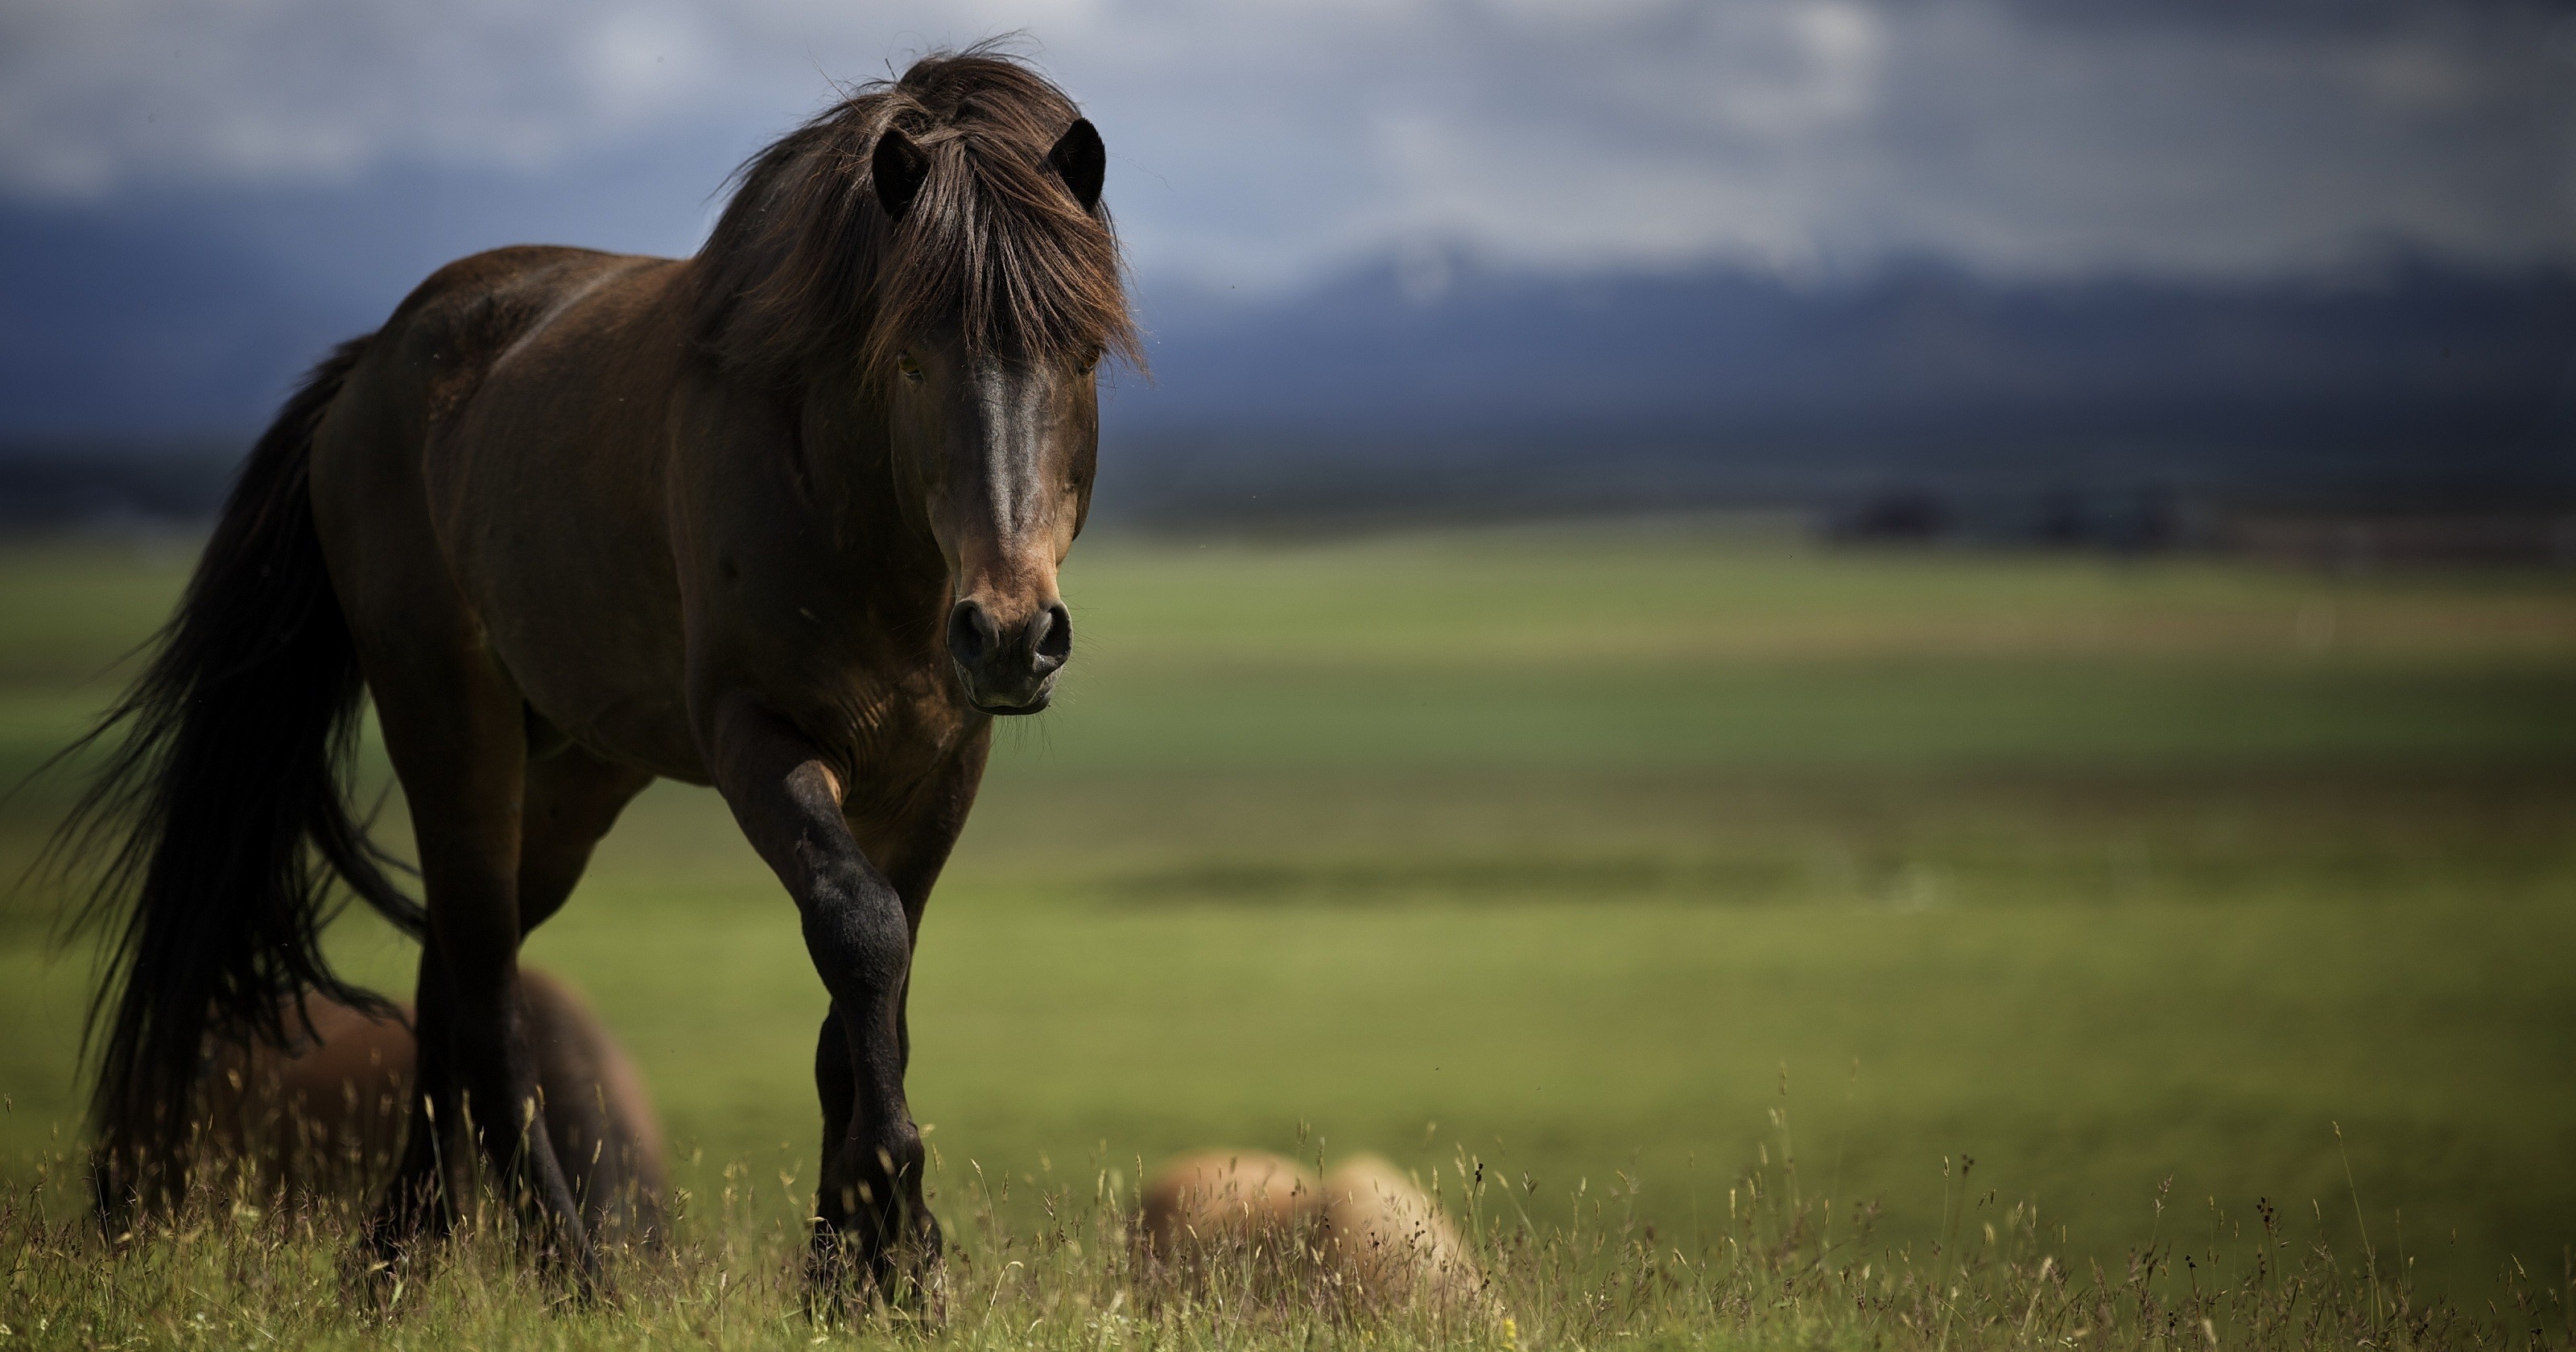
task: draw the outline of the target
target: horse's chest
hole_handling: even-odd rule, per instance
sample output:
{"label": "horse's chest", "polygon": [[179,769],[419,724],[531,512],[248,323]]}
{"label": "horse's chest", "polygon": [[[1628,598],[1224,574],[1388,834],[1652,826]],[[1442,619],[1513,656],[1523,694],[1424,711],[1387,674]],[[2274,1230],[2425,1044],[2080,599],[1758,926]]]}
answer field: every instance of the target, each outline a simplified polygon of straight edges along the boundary
{"label": "horse's chest", "polygon": [[909,798],[912,788],[949,761],[970,732],[967,715],[926,674],[908,673],[893,679],[859,680],[840,703],[834,740],[842,746],[851,776],[850,796],[883,796],[891,806]]}

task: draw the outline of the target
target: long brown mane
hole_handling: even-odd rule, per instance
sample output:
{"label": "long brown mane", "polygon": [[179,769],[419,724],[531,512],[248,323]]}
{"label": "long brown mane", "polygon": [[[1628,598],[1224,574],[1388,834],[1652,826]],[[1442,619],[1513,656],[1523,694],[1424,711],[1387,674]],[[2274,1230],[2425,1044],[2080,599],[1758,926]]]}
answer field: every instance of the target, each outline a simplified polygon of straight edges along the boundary
{"label": "long brown mane", "polygon": [[[1119,247],[1105,206],[1084,211],[1048,163],[1048,151],[1080,115],[1070,98],[1026,65],[987,46],[923,58],[896,81],[872,82],[762,150],[737,171],[735,193],[698,257],[701,287],[693,317],[696,335],[728,368],[775,382],[793,382],[821,360],[860,361],[863,374],[881,377],[910,333],[944,322],[956,323],[969,350],[1033,361],[1090,361],[1105,353],[1142,367],[1140,340],[1127,308]],[[930,157],[926,180],[898,222],[880,206],[871,181],[871,151],[889,126],[899,128]]]}

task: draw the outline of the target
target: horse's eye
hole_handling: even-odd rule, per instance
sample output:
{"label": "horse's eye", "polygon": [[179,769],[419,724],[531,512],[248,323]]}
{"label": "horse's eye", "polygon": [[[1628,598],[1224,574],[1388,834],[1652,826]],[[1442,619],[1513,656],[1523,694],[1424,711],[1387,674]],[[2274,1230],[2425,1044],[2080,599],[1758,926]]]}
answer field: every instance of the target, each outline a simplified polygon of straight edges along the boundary
{"label": "horse's eye", "polygon": [[921,377],[921,368],[919,362],[908,352],[898,354],[897,366],[900,373],[908,379],[918,381]]}

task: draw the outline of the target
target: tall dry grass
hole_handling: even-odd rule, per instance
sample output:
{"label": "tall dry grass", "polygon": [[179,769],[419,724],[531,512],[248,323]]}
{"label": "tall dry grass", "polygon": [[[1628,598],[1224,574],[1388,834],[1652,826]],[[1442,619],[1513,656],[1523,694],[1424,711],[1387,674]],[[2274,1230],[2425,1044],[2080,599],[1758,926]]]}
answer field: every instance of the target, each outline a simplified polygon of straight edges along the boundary
{"label": "tall dry grass", "polygon": [[1941,1238],[1921,1246],[1880,1243],[1871,1211],[1798,1195],[1795,1173],[1764,1162],[1696,1192],[1687,1233],[1641,1220],[1636,1183],[1584,1188],[1572,1225],[1534,1223],[1526,1184],[1463,1152],[1422,1182],[1476,1250],[1486,1286],[1478,1302],[1359,1300],[1329,1274],[1280,1264],[1251,1243],[1177,1280],[1138,1241],[1129,1171],[1095,1161],[1089,1186],[1012,1187],[1007,1175],[946,1167],[936,1204],[952,1231],[951,1256],[926,1297],[895,1308],[862,1299],[813,1304],[799,1285],[804,1235],[746,1163],[726,1166],[710,1195],[677,1194],[673,1243],[663,1250],[614,1249],[601,1293],[583,1302],[530,1269],[502,1206],[479,1207],[459,1234],[391,1268],[369,1270],[354,1257],[354,1207],[282,1204],[255,1184],[199,1187],[177,1216],[123,1237],[101,1236],[83,1207],[70,1160],[57,1158],[0,1204],[0,1337],[8,1347],[802,1348],[849,1343],[947,1349],[1312,1348],[1862,1347],[1896,1349],[2389,1349],[2566,1347],[2572,1274],[2508,1266],[2485,1292],[2429,1299],[2415,1289],[2401,1255],[2375,1247],[2342,1252],[2321,1241],[2326,1221],[2260,1206],[2254,1216],[2188,1215],[2159,1196],[2154,1227],[2118,1265],[2063,1257],[2063,1237],[2040,1210],[1975,1188],[1972,1161],[1958,1161]]}

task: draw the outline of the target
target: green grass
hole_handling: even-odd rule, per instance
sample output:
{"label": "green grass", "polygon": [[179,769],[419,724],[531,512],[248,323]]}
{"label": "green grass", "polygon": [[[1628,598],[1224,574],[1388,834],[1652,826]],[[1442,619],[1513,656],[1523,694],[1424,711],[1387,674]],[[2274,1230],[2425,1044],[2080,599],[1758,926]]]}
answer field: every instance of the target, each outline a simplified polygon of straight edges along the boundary
{"label": "green grass", "polygon": [[2434,1349],[2563,1346],[2547,1334],[2573,1284],[2509,1272],[2484,1310],[2422,1299],[2402,1274],[2320,1243],[2307,1219],[2264,1207],[2246,1227],[2154,1236],[2118,1264],[2061,1260],[2062,1241],[2034,1208],[1978,1194],[1964,1166],[1949,1181],[1939,1238],[1891,1244],[1871,1208],[1837,1210],[1801,1192],[1785,1168],[1760,1163],[1728,1178],[1725,1212],[1659,1234],[1631,1182],[1588,1192],[1565,1223],[1534,1222],[1516,1186],[1462,1154],[1434,1186],[1474,1248],[1480,1276],[1464,1298],[1358,1290],[1291,1257],[1230,1245],[1177,1272],[1138,1246],[1128,1194],[1112,1170],[1029,1180],[1042,1222],[1009,1219],[1011,1181],[974,1174],[948,1196],[949,1259],[899,1305],[807,1299],[795,1224],[749,1204],[765,1183],[754,1170],[728,1166],[706,1195],[684,1195],[675,1243],[658,1254],[611,1249],[589,1300],[525,1274],[525,1248],[487,1213],[441,1246],[362,1272],[349,1262],[352,1211],[275,1208],[202,1192],[176,1217],[114,1246],[101,1246],[83,1215],[51,1216],[17,1198],[0,1198],[0,1241],[9,1242],[12,1307],[0,1333],[34,1346],[621,1348],[662,1344],[785,1349],[829,1344],[952,1349],[1462,1348],[1499,1352],[1561,1347],[2088,1348]]}
{"label": "green grass", "polygon": [[[1922,1257],[1974,1193],[2037,1206],[2032,1235],[2063,1270],[2176,1238],[2252,1231],[2260,1198],[2350,1259],[2364,1222],[2388,1266],[2481,1311],[2500,1268],[2559,1275],[2576,1214],[2576,904],[2576,588],[2537,573],[2330,577],[2209,562],[1816,552],[1754,529],[1692,524],[1481,531],[1313,543],[1087,542],[1065,576],[1082,643],[1055,713],[1007,729],[983,801],[931,910],[916,971],[912,1099],[940,1155],[943,1218],[963,1226],[970,1167],[1028,1181],[994,1225],[1044,1230],[1028,1189],[1210,1144],[1384,1152],[1418,1168],[1484,1158],[1548,1235],[1613,1189],[1668,1238],[1719,1214],[1740,1170],[1766,1160],[1808,1200],[1880,1207],[1879,1241]],[[817,1128],[807,1069],[822,1005],[788,905],[707,792],[663,785],[641,800],[530,956],[580,981],[644,1065],[699,1197],[747,1168],[743,1246],[799,1215]],[[155,624],[184,576],[184,550],[49,546],[0,557],[0,770],[32,767],[115,689],[96,675]],[[87,961],[45,958],[52,899],[29,893],[0,915],[0,1169],[25,1178],[76,1134],[74,1055]],[[0,814],[0,865],[21,863],[69,790],[45,781]],[[398,986],[405,946],[363,920],[335,937],[353,968]]]}

